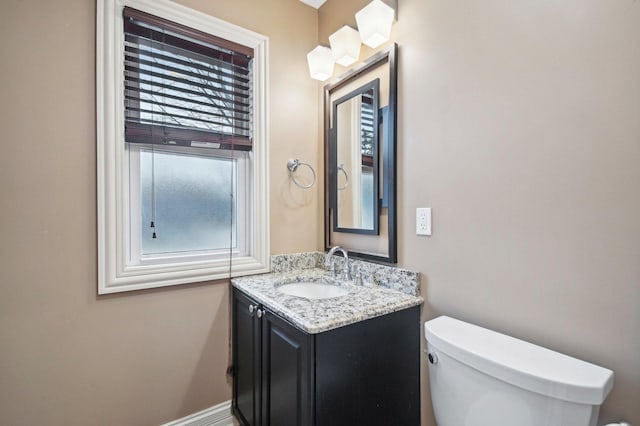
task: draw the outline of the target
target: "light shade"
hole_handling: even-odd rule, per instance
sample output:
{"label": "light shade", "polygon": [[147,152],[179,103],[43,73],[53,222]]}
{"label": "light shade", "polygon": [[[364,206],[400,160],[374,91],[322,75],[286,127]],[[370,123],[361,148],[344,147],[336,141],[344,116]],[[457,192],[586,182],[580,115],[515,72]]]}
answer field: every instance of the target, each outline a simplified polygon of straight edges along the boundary
{"label": "light shade", "polygon": [[346,25],[328,37],[335,62],[343,66],[348,66],[354,63],[359,59],[361,43],[360,36],[357,30],[356,30]]}
{"label": "light shade", "polygon": [[391,28],[394,18],[395,13],[393,9],[380,0],[373,0],[372,2],[355,14],[355,16],[362,42],[372,48],[376,48],[385,42],[390,38]]}
{"label": "light shade", "polygon": [[310,74],[313,79],[324,81],[332,76],[334,67],[334,60],[332,52],[330,48],[323,46],[318,46],[307,54],[307,58]]}

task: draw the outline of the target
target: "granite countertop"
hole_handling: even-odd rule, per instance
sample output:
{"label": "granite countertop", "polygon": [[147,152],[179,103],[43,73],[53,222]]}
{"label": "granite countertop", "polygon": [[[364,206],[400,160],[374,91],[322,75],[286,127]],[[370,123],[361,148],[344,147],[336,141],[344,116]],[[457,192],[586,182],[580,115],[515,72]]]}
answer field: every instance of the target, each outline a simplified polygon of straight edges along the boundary
{"label": "granite countertop", "polygon": [[[313,334],[322,332],[422,304],[423,298],[380,286],[356,286],[351,282],[341,283],[331,279],[323,269],[315,268],[305,269],[259,275],[232,279],[232,285],[304,331]],[[299,281],[310,281],[331,282],[347,289],[349,293],[345,296],[328,299],[314,300],[287,295],[277,291],[276,286]]]}

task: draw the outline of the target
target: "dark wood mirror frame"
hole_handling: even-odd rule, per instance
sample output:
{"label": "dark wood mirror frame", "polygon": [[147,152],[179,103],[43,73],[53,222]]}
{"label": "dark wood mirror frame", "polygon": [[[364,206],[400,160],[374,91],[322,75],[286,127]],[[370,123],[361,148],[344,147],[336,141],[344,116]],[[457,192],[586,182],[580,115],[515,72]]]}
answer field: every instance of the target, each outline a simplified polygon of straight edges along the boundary
{"label": "dark wood mirror frame", "polygon": [[381,255],[358,249],[353,249],[344,244],[343,248],[348,251],[349,256],[384,263],[397,263],[397,203],[396,148],[397,93],[397,55],[398,47],[395,43],[384,50],[377,53],[360,65],[349,71],[324,87],[324,144],[325,162],[324,167],[325,251],[331,250],[332,244],[332,192],[333,187],[331,179],[332,150],[330,128],[332,108],[332,95],[356,80],[366,76],[368,72],[375,69],[383,64],[388,63],[389,73],[389,97],[387,106],[379,110],[379,116],[382,126],[379,136],[378,144],[380,153],[378,161],[382,162],[379,168],[382,174],[382,188],[383,198],[378,193],[379,207],[387,208],[387,234],[388,244],[387,255]]}

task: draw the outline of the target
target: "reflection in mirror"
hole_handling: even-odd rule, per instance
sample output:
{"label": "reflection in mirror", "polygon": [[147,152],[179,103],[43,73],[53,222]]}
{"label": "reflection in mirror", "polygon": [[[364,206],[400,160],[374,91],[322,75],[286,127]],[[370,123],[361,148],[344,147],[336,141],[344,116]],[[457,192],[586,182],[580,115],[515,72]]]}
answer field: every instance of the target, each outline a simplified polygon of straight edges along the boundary
{"label": "reflection in mirror", "polygon": [[335,197],[334,208],[334,231],[368,234],[378,234],[378,110],[379,78],[334,101],[332,150],[335,154],[330,165]]}
{"label": "reflection in mirror", "polygon": [[325,251],[333,246],[340,245],[348,251],[349,256],[387,263],[397,263],[396,149],[397,87],[397,44],[392,44],[328,84],[324,88],[325,168]]}

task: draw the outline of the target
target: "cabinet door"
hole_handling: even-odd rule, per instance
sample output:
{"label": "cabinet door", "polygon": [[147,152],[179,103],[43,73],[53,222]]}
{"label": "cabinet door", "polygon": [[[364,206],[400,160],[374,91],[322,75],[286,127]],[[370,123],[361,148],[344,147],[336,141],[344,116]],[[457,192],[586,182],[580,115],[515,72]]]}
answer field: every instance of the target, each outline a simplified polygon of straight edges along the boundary
{"label": "cabinet door", "polygon": [[313,426],[314,404],[312,396],[313,382],[313,336],[301,331],[266,309],[262,318],[262,426]]}
{"label": "cabinet door", "polygon": [[233,363],[234,367],[233,392],[233,409],[234,413],[241,423],[248,426],[258,426],[260,414],[260,396],[261,389],[260,382],[260,354],[261,334],[260,321],[256,314],[260,305],[234,289],[233,296]]}

